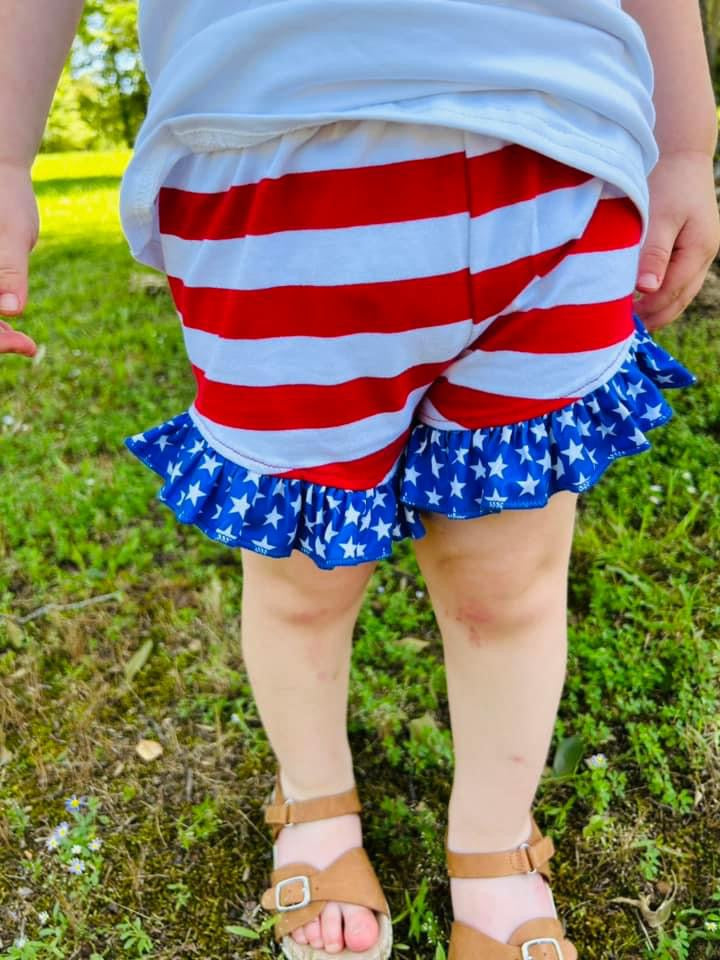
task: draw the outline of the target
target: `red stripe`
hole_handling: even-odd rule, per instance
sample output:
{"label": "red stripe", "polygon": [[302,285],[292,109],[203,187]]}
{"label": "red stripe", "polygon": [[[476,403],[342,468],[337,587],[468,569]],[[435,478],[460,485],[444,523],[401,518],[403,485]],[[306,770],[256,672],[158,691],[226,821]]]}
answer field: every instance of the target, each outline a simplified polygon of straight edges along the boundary
{"label": "red stripe", "polygon": [[244,386],[220,383],[207,379],[203,371],[196,367],[192,368],[198,384],[198,394],[194,405],[202,415],[224,426],[255,430],[277,430],[323,428],[347,425],[372,415],[401,410],[405,405],[409,394],[418,387],[427,386],[449,365],[448,361],[412,366],[401,374],[390,378],[364,377],[333,385],[321,386],[310,384],[279,385],[270,387]]}
{"label": "red stripe", "polygon": [[639,211],[629,198],[622,198],[601,200],[581,238],[570,243],[568,252],[573,254],[601,252],[627,248],[639,245],[642,234],[642,219]]}
{"label": "red stripe", "polygon": [[634,331],[632,295],[615,301],[597,304],[564,306],[513,313],[497,318],[488,329],[475,340],[469,349],[473,350],[494,351],[504,350],[540,354],[569,354],[606,348],[626,340]]}
{"label": "red stripe", "polygon": [[171,292],[185,326],[229,339],[263,339],[268,337],[305,336],[327,337],[366,333],[395,333],[465,321],[474,316],[476,322],[500,312],[537,276],[543,276],[560,263],[565,255],[566,245],[507,265],[475,274],[465,270],[430,277],[371,283],[325,286],[283,286],[250,290],[233,290],[185,286],[179,278],[169,277]]}
{"label": "red stripe", "polygon": [[334,463],[311,468],[298,468],[275,476],[300,479],[310,482],[338,487],[351,490],[364,490],[378,485],[394,465],[403,449],[411,431],[412,425],[399,437],[386,447],[368,456],[354,460]]}
{"label": "red stripe", "polygon": [[450,421],[456,422],[466,429],[474,429],[507,425],[534,418],[565,407],[578,398],[550,399],[531,399],[510,397],[459,386],[450,383],[443,377],[434,383],[428,397],[437,410]]}
{"label": "red stripe", "polygon": [[221,240],[300,229],[323,229],[408,221],[469,211],[473,217],[510,204],[526,201],[551,190],[574,186],[591,179],[590,175],[515,144],[491,153],[473,157],[457,152],[438,157],[351,168],[291,173],[213,193],[201,193],[163,186],[159,196],[159,232],[191,240]]}
{"label": "red stripe", "polygon": [[170,277],[169,281],[174,300],[186,326],[229,339],[263,339],[269,337],[312,336],[325,338],[360,333],[383,333],[400,332],[470,320],[471,313],[467,269],[448,274],[394,281],[330,286],[282,286],[251,290],[228,290],[185,286],[181,279]]}

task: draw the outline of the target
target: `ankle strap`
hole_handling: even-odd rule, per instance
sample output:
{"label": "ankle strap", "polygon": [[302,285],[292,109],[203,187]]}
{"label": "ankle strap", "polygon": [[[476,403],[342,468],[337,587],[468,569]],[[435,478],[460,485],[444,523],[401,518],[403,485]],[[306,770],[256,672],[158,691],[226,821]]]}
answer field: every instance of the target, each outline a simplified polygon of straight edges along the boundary
{"label": "ankle strap", "polygon": [[265,823],[271,825],[274,839],[284,825],[313,821],[358,812],[362,809],[355,785],[347,791],[332,795],[300,801],[289,801],[284,798],[280,781],[280,772],[277,771],[273,802],[265,807]]}
{"label": "ankle strap", "polygon": [[474,878],[494,877],[541,872],[549,881],[551,877],[549,862],[555,851],[552,839],[542,835],[533,818],[531,818],[532,829],[529,843],[524,843],[513,849],[498,852],[482,853],[461,853],[452,851],[448,848],[446,835],[446,857],[449,877]]}

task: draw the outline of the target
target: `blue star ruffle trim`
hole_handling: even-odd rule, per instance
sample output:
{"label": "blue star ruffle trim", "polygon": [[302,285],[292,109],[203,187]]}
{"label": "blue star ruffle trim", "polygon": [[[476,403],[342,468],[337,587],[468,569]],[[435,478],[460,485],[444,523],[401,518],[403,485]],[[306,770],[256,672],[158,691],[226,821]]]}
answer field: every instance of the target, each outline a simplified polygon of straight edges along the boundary
{"label": "blue star ruffle trim", "polygon": [[213,540],[274,557],[288,557],[294,549],[309,555],[324,570],[383,558],[392,554],[392,541],[424,536],[426,530],[413,509],[398,502],[393,479],[368,490],[352,491],[295,479],[285,479],[254,472],[226,459],[209,445],[186,412],[167,422],[124,441],[131,452],[166,480],[157,497],[171,507],[179,521],[197,526]]}
{"label": "blue star ruffle trim", "polygon": [[392,553],[392,541],[425,536],[425,528],[414,508],[464,519],[511,509],[544,507],[552,494],[564,490],[580,493],[594,484],[613,460],[651,448],[645,432],[670,420],[673,412],[658,389],[692,386],[697,378],[652,339],[637,316],[636,329],[625,364],[607,384],[560,410],[509,426],[447,431],[417,423],[392,477],[372,489],[356,491],[257,473],[226,459],[206,441],[187,412],[124,442],[130,451],[166,481],[158,494],[181,522],[197,525],[212,540],[275,557],[288,557],[294,549],[305,553],[322,569],[382,559]]}
{"label": "blue star ruffle trim", "polygon": [[560,491],[584,492],[596,482],[614,459],[646,451],[651,445],[644,432],[666,423],[674,414],[658,388],[682,388],[696,383],[697,378],[651,338],[638,316],[634,317],[636,329],[625,363],[608,383],[562,409],[512,425],[471,430],[443,431],[418,423],[408,439],[400,480],[400,500],[423,510],[459,519],[476,517],[509,509],[536,508],[546,505],[552,495]]}

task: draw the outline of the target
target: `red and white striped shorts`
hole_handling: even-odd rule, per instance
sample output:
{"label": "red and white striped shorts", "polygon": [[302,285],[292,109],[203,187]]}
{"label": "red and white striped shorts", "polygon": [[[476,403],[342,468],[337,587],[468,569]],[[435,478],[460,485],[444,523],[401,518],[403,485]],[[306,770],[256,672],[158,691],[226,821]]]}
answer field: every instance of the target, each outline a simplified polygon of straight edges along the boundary
{"label": "red and white striped shorts", "polygon": [[340,122],[294,131],[255,147],[186,157],[174,167],[159,196],[158,223],[165,264],[198,388],[190,416],[212,448],[231,461],[260,473],[357,490],[375,487],[391,475],[417,422],[443,431],[509,425],[561,409],[610,381],[622,364],[635,329],[632,308],[642,227],[640,213],[629,199],[595,177],[517,145],[457,129],[362,120]]}

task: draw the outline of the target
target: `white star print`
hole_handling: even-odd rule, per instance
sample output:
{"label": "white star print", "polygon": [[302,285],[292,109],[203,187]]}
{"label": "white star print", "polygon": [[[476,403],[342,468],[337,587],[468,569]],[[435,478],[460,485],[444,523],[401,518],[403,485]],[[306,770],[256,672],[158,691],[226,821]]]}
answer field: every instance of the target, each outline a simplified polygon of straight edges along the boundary
{"label": "white star print", "polygon": [[622,418],[624,420],[630,415],[630,411],[624,404],[620,402],[616,408],[613,408],[613,412],[618,413]]}
{"label": "white star print", "polygon": [[473,434],[473,445],[482,451],[484,442],[486,436],[481,430],[477,429]]}
{"label": "white star print", "polygon": [[509,426],[504,426],[502,429],[501,442],[510,444],[512,437],[512,428]]}
{"label": "white star print", "polygon": [[396,538],[401,536],[401,529],[399,524],[396,524],[393,528],[393,534]]}
{"label": "white star print", "polygon": [[302,499],[300,493],[298,493],[296,500],[292,501],[291,505],[295,513],[299,513],[301,506]]}
{"label": "white star print", "polygon": [[574,426],[574,419],[572,411],[568,409],[564,410],[561,410],[558,416],[558,421],[562,428]]}
{"label": "white star print", "polygon": [[170,443],[167,437],[163,435],[158,438],[154,443],[154,445],[158,445],[163,452],[166,446]]}
{"label": "white star print", "polygon": [[588,457],[594,465],[597,465],[597,461],[594,456],[594,455],[596,451],[595,449],[591,450],[587,450],[586,452]]}
{"label": "white star print", "polygon": [[325,544],[321,541],[319,537],[316,537],[315,546],[315,551],[322,559],[326,559],[326,548]]}
{"label": "white star print", "polygon": [[583,449],[582,445],[575,444],[575,442],[570,438],[569,447],[561,451],[564,455],[568,456],[570,465],[572,465],[577,459],[581,459],[583,456]]}
{"label": "white star print", "polygon": [[604,439],[609,435],[615,435],[615,425],[611,425],[599,424],[598,429]]}
{"label": "white star print", "polygon": [[487,495],[483,498],[477,498],[477,503],[484,499],[492,503],[497,503],[501,504],[507,501],[508,497],[502,497],[499,493],[496,487],[491,496],[487,496]]}
{"label": "white star print", "polygon": [[417,485],[417,478],[420,474],[414,467],[406,468],[404,477],[405,481],[414,484],[412,485]]}
{"label": "white star print", "polygon": [[530,429],[534,433],[536,442],[538,442],[543,438],[547,437],[547,430],[544,424],[540,422],[540,424],[533,425]]}
{"label": "white star print", "polygon": [[425,437],[420,445],[418,449],[418,454],[422,454],[425,450],[428,442],[427,437]]}
{"label": "white star print", "polygon": [[213,455],[209,456],[206,454],[203,455],[203,462],[199,469],[202,470],[207,470],[211,478],[213,476],[216,469],[221,466],[221,461],[217,460]]}
{"label": "white star print", "polygon": [[520,455],[520,463],[521,465],[527,461],[531,461],[531,458],[528,445],[526,444],[520,448],[516,448],[516,452]]}
{"label": "white star print", "polygon": [[356,524],[359,518],[360,518],[360,514],[354,506],[351,503],[347,508],[346,512],[345,517],[346,522],[350,524]]}
{"label": "white star print", "polygon": [[646,405],[644,414],[642,414],[642,419],[646,419],[652,422],[654,422],[662,417],[662,404],[659,404],[653,407]]}
{"label": "white star print", "polygon": [[376,525],[370,528],[376,533],[378,540],[382,539],[386,537],[390,537],[391,524],[379,519],[376,524]]}
{"label": "white star print", "polygon": [[432,491],[426,491],[426,495],[430,504],[435,505],[439,505],[441,498],[441,494],[440,496],[434,487]]}
{"label": "white star print", "polygon": [[189,454],[193,456],[201,452],[204,448],[204,442],[200,439],[196,439],[191,449],[189,449]]}
{"label": "white star print", "polygon": [[340,546],[344,552],[344,558],[351,558],[355,557],[357,546],[351,538],[344,543],[341,543]]}
{"label": "white star print", "polygon": [[456,451],[456,455],[453,463],[460,463],[465,464],[465,457],[469,451],[469,448],[461,448]]}
{"label": "white star print", "polygon": [[560,459],[554,464],[552,468],[556,474],[556,480],[563,476],[565,472],[564,467],[561,460]]}
{"label": "white star print", "polygon": [[139,433],[132,436],[131,440],[136,443],[144,442],[145,440],[145,434],[143,433]]}
{"label": "white star print", "polygon": [[645,388],[642,381],[638,381],[637,384],[631,382],[627,387],[627,393],[635,400],[639,394],[646,392]]}
{"label": "white star print", "polygon": [[507,465],[500,454],[495,460],[489,462],[490,468],[490,477],[495,476],[503,477],[503,472],[507,467]]}
{"label": "white star print", "polygon": [[378,506],[385,507],[385,499],[388,493],[384,492],[376,491],[374,497],[372,506],[374,507]]}
{"label": "white star print", "polygon": [[365,551],[366,547],[366,544],[363,544],[359,543],[356,547],[356,553],[357,557],[360,557],[364,556]]}
{"label": "white star print", "polygon": [[404,507],[404,511],[406,519],[409,523],[413,523],[415,520],[415,514],[413,510],[407,507]]}
{"label": "white star print", "polygon": [[359,528],[361,532],[365,530],[369,527],[372,517],[370,511],[363,515]]}
{"label": "white star print", "polygon": [[487,472],[484,464],[480,462],[479,464],[471,465],[471,469],[474,471],[476,479],[480,477],[486,478]]}
{"label": "white star print", "polygon": [[588,421],[578,420],[577,423],[580,433],[584,437],[588,437],[590,434],[590,424]]}
{"label": "white star print", "polygon": [[273,506],[272,511],[265,516],[264,525],[269,523],[273,525],[274,529],[277,529],[278,521],[284,516],[279,512],[275,506]]}
{"label": "white star print", "polygon": [[201,490],[200,482],[196,482],[196,483],[188,487],[186,498],[191,501],[193,506],[197,506],[197,500],[201,497],[205,497],[206,493]]}
{"label": "white star print", "polygon": [[430,442],[433,444],[438,444],[440,435],[439,431],[437,429],[433,429],[431,432]]}
{"label": "white star print", "polygon": [[274,549],[273,545],[267,541],[267,534],[260,540],[252,540],[252,543],[257,547],[262,550],[269,551]]}
{"label": "white star print", "polygon": [[247,470],[246,473],[245,482],[253,483],[257,486],[259,486],[260,474],[253,471]]}
{"label": "white star print", "polygon": [[326,528],[324,535],[325,542],[328,542],[334,537],[340,533],[340,530],[334,530],[332,526],[332,520]]}
{"label": "white star print", "polygon": [[669,375],[665,376],[657,376],[657,380],[659,383],[666,384],[672,383],[674,379],[674,375]]}
{"label": "white star print", "polygon": [[451,496],[457,496],[458,498],[462,498],[462,488],[467,484],[463,482],[459,482],[457,476],[451,480]]}
{"label": "white star print", "polygon": [[179,462],[172,464],[168,464],[167,470],[170,481],[172,482],[177,479],[182,475],[182,469]]}
{"label": "white star print", "polygon": [[431,470],[433,474],[436,478],[439,478],[439,472],[444,465],[438,462],[433,454],[431,458]]}
{"label": "white star print", "polygon": [[310,538],[306,537],[300,540],[301,547],[307,552],[311,552],[311,544],[309,539]]}
{"label": "white star print", "polygon": [[582,485],[587,483],[587,479],[583,473],[581,472],[577,481],[578,485]]}
{"label": "white star print", "polygon": [[327,500],[331,510],[333,510],[339,507],[341,503],[341,500],[332,496],[333,495],[327,494]]}
{"label": "white star print", "polygon": [[236,539],[236,535],[233,533],[232,526],[229,524],[226,528],[222,529],[216,529],[216,536],[227,539]]}
{"label": "white star print", "polygon": [[587,406],[596,414],[599,414],[600,410],[599,404],[596,398],[594,398],[587,402]]}
{"label": "white star print", "polygon": [[552,461],[548,450],[546,448],[543,458],[534,462],[543,467],[543,474],[549,470],[551,466]]}
{"label": "white star print", "polygon": [[532,478],[530,474],[528,474],[525,480],[520,480],[516,481],[522,489],[521,495],[535,495],[535,489],[541,480]]}
{"label": "white star print", "polygon": [[229,516],[235,513],[241,515],[242,519],[245,520],[245,515],[250,505],[251,505],[246,494],[243,494],[242,498],[230,497],[233,505],[229,512]]}
{"label": "white star print", "polygon": [[644,433],[636,427],[635,428],[633,435],[630,439],[635,443],[640,445],[644,445],[648,442],[647,438]]}
{"label": "white star print", "polygon": [[215,514],[213,515],[212,520],[216,520],[220,518],[219,517],[222,511],[222,505],[218,503],[219,504],[216,504]]}

